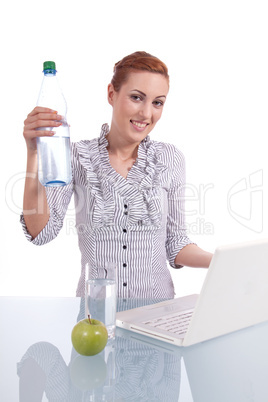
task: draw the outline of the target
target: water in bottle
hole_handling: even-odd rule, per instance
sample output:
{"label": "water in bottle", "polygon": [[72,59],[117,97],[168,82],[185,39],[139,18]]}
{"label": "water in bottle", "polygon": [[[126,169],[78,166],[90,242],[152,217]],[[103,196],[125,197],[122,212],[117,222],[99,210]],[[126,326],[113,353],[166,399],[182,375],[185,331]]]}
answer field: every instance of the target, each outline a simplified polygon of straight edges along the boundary
{"label": "water in bottle", "polygon": [[63,116],[62,124],[58,127],[53,127],[39,128],[41,129],[55,132],[54,136],[44,137],[38,137],[37,140],[38,167],[38,174],[39,180],[43,186],[49,187],[54,186],[63,186],[70,183],[72,175],[71,168],[70,134],[66,116],[67,112],[67,106],[56,76],[56,66],[54,61],[48,61],[43,63],[43,70],[44,76],[37,103],[37,106],[43,106],[55,110],[59,115]]}

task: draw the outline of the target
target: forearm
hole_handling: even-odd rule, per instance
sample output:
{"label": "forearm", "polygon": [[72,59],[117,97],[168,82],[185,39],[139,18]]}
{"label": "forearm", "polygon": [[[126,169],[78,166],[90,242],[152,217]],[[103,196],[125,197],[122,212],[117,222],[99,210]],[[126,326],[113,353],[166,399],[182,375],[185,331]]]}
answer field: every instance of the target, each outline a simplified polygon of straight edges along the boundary
{"label": "forearm", "polygon": [[200,248],[194,244],[188,244],[180,250],[175,259],[175,264],[178,265],[193,267],[208,268],[210,264],[213,254],[204,250]]}
{"label": "forearm", "polygon": [[27,229],[30,234],[34,238],[39,234],[46,225],[49,219],[49,208],[46,195],[45,189],[40,183],[38,179],[37,168],[37,152],[29,151],[28,153],[26,175],[24,192],[23,209],[24,218]]}

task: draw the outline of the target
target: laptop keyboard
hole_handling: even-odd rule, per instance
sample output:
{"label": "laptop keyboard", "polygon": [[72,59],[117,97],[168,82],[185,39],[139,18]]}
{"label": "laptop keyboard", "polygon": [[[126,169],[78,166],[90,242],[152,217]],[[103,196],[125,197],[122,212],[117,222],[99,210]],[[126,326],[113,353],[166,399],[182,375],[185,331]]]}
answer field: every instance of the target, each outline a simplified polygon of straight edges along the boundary
{"label": "laptop keyboard", "polygon": [[186,332],[190,322],[193,312],[192,308],[191,310],[188,310],[180,312],[173,312],[172,314],[166,315],[160,318],[157,318],[143,322],[143,324],[148,325],[152,327],[162,329],[172,333],[180,335],[184,335]]}

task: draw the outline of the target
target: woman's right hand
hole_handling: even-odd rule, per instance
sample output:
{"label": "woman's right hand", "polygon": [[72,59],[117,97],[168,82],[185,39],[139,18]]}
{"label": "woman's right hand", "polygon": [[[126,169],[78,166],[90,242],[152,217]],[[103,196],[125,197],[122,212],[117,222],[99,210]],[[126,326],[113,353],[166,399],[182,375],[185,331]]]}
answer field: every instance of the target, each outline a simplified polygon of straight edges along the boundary
{"label": "woman's right hand", "polygon": [[[50,136],[54,136],[53,127],[59,127],[62,123],[63,117],[57,114],[57,112],[52,109],[36,106],[31,113],[29,113],[24,123],[24,128],[23,133],[26,143],[28,151],[36,151],[37,146],[36,145],[36,137]],[[51,126],[51,130],[44,129]]]}

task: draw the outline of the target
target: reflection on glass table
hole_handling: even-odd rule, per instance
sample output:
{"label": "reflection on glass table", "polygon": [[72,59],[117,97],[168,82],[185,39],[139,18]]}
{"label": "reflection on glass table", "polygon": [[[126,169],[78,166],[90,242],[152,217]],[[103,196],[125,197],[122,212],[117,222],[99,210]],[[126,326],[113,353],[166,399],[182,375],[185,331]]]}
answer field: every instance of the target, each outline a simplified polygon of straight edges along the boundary
{"label": "reflection on glass table", "polygon": [[[0,354],[0,368],[2,375],[0,383],[0,400],[7,402],[86,401],[116,401],[207,402],[242,402],[247,401],[268,402],[268,384],[267,380],[268,366],[268,322],[186,348],[178,347],[125,330],[117,328],[115,339],[109,341],[106,348],[98,355],[91,357],[84,357],[77,354],[72,347],[70,337],[71,331],[77,320],[84,318],[83,301],[77,298],[0,298],[0,318],[3,330],[1,335]],[[120,304],[119,308],[135,307],[140,301],[131,300],[126,304]]]}

